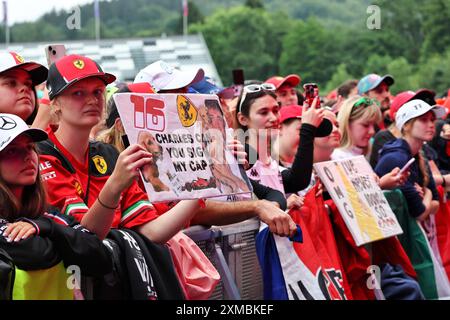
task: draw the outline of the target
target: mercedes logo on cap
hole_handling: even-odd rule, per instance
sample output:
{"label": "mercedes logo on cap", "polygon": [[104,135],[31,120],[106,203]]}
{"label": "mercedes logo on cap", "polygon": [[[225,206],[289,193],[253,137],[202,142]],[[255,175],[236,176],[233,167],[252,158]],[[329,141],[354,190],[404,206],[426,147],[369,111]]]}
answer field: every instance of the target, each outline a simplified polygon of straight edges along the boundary
{"label": "mercedes logo on cap", "polygon": [[17,123],[11,118],[7,116],[0,116],[0,129],[3,130],[10,130],[14,129],[17,125]]}

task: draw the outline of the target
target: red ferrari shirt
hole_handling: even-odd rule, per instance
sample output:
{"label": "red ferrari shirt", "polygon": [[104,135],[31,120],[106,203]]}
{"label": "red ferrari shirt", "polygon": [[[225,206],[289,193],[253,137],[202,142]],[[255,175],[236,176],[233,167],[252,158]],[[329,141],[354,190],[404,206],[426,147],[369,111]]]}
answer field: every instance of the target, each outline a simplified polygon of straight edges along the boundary
{"label": "red ferrari shirt", "polygon": [[[44,151],[40,156],[40,169],[41,177],[47,189],[49,203],[57,208],[64,214],[74,216],[79,222],[97,199],[101,190],[113,171],[118,154],[113,146],[98,142],[90,143],[90,149],[83,164],[78,161],[59,143],[53,131],[49,131],[49,139],[55,146],[61,155],[65,157],[73,168],[73,170],[68,169],[59,158],[52,153],[48,154]],[[156,218],[157,212],[149,201],[147,196],[134,181],[131,186],[122,193],[119,205],[115,212],[112,228],[121,227],[130,228],[141,225]]]}

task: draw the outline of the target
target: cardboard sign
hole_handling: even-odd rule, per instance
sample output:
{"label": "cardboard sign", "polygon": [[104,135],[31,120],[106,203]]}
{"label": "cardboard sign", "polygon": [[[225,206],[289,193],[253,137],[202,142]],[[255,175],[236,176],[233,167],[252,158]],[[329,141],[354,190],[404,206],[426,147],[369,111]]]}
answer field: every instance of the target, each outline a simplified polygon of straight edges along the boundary
{"label": "cardboard sign", "polygon": [[187,94],[156,94],[120,93],[113,96],[130,144],[141,144],[153,157],[154,162],[141,168],[141,174],[150,201],[155,202],[212,197],[252,192],[251,187],[245,175],[241,173],[236,160],[226,146],[226,138],[227,126],[217,96],[213,95]]}
{"label": "cardboard sign", "polygon": [[374,173],[369,164],[363,156],[359,156],[349,159],[316,163],[314,167],[316,171],[336,205],[355,241],[358,246],[378,240],[401,234],[403,232],[382,191],[379,187],[374,178]]}

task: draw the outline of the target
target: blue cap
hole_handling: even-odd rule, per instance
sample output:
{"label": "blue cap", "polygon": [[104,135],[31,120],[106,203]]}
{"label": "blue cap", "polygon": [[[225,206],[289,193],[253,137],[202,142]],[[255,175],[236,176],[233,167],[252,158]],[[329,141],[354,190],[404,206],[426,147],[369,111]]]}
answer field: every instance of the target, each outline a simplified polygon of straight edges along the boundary
{"label": "blue cap", "polygon": [[191,85],[188,90],[189,93],[213,94],[219,95],[224,98],[227,99],[232,99],[234,96],[234,90],[231,88],[222,88],[217,86],[210,77],[205,77],[200,81]]}
{"label": "blue cap", "polygon": [[383,82],[384,82],[389,86],[391,86],[394,82],[394,78],[390,75],[385,75],[382,77],[377,74],[369,74],[365,76],[358,82],[358,83],[357,87],[359,96],[371,90],[376,88],[377,86]]}

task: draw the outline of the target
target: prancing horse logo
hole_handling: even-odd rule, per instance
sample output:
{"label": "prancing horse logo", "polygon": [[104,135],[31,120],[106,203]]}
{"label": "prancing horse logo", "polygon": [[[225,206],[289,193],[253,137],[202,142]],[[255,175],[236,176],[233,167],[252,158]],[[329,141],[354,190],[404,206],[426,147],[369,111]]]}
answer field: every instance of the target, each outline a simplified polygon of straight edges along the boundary
{"label": "prancing horse logo", "polygon": [[0,116],[0,129],[3,130],[9,130],[14,129],[17,125],[17,123],[11,118],[7,116]]}

